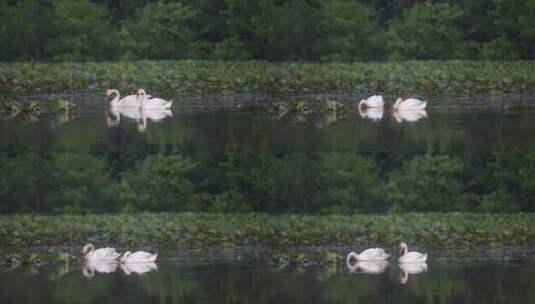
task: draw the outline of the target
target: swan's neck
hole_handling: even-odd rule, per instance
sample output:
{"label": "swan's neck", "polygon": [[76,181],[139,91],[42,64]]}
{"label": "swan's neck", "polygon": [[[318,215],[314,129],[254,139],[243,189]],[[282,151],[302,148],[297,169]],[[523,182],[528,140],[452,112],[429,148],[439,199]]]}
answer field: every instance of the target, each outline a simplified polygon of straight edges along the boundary
{"label": "swan's neck", "polygon": [[401,98],[398,98],[394,104],[393,106],[394,110],[398,110],[402,100]]}
{"label": "swan's neck", "polygon": [[113,106],[117,106],[119,105],[120,95],[119,91],[114,89],[113,91],[112,89],[112,94],[116,95],[115,96],[111,101],[110,104]]}

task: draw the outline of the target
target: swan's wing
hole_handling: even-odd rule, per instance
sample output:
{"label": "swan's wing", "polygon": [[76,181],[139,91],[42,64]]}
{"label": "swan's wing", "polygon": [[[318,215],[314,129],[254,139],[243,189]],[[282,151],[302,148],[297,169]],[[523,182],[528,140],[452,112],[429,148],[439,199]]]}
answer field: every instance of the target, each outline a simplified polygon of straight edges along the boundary
{"label": "swan's wing", "polygon": [[423,109],[426,107],[427,103],[426,101],[422,101],[414,98],[410,98],[405,100],[402,102],[402,108],[411,109]]}
{"label": "swan's wing", "polygon": [[135,263],[136,262],[154,262],[156,259],[158,255],[157,253],[155,254],[154,254],[147,252],[142,251],[138,251],[133,253],[129,256],[128,257],[126,261],[129,262]]}
{"label": "swan's wing", "polygon": [[383,103],[384,101],[383,102],[383,97],[380,95],[373,95],[368,98],[368,101],[374,103]]}
{"label": "swan's wing", "polygon": [[427,259],[427,254],[423,254],[419,252],[416,252],[412,251],[414,252],[409,252],[400,258],[400,262],[405,263],[422,263],[426,261]]}
{"label": "swan's wing", "polygon": [[369,248],[371,249],[367,249],[360,254],[359,255],[359,260],[383,260],[387,258],[388,256],[383,249],[379,248]]}
{"label": "swan's wing", "polygon": [[114,248],[106,247],[107,248],[102,248],[95,250],[91,256],[91,259],[96,261],[101,260],[116,260],[119,256],[119,255]]}
{"label": "swan's wing", "polygon": [[139,107],[121,107],[120,109],[119,107],[119,112],[124,116],[131,119],[137,120],[141,118],[142,118],[142,114],[140,112]]}
{"label": "swan's wing", "polygon": [[172,105],[172,101],[168,101],[160,98],[151,98],[145,100],[143,105],[146,109],[155,108],[170,108]]}
{"label": "swan's wing", "polygon": [[147,273],[148,272],[157,270],[158,268],[156,264],[152,262],[148,263],[132,264],[127,263],[121,264],[121,269],[128,275],[132,273],[141,274]]}

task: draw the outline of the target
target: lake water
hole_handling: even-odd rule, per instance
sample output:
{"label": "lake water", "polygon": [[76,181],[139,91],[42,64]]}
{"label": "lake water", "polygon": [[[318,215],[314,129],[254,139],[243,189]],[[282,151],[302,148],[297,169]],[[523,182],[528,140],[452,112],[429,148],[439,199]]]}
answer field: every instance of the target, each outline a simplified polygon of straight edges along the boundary
{"label": "lake water", "polygon": [[209,253],[188,251],[164,252],[157,264],[133,267],[109,267],[91,268],[74,265],[69,267],[45,266],[31,268],[22,265],[17,268],[0,267],[0,303],[248,303],[476,303],[532,303],[535,299],[535,262],[532,249],[508,248],[504,250],[488,251],[449,251],[429,250],[430,258],[429,263],[403,266],[393,261],[386,265],[362,265],[348,268],[343,260],[337,265],[304,268],[293,266],[282,268],[269,266],[270,254],[264,250],[247,249],[238,251],[213,250]]}
{"label": "lake water", "polygon": [[[431,99],[427,111],[393,114],[388,111],[359,113],[356,106],[357,96],[307,96],[311,111],[294,113],[273,109],[269,102],[302,100],[298,97],[265,100],[251,97],[229,98],[177,98],[171,111],[109,111],[101,96],[64,97],[78,104],[78,110],[68,114],[4,114],[0,122],[0,180],[5,186],[0,192],[0,213],[28,212],[61,213],[139,211],[255,211],[275,213],[300,212],[311,213],[385,212],[391,210],[422,211],[455,211],[496,212],[535,211],[535,176],[530,168],[535,169],[535,110],[533,100],[517,96],[505,98],[463,98],[443,97]],[[345,111],[322,111],[322,104],[334,98],[346,105]],[[4,101],[15,99],[32,99],[28,97],[4,97]]]}

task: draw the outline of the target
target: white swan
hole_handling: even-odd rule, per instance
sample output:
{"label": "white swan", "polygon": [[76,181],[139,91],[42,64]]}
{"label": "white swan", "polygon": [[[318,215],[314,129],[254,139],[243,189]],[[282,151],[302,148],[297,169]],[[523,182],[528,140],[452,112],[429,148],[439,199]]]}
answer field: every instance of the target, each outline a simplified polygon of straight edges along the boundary
{"label": "white swan", "polygon": [[421,110],[425,109],[427,105],[427,101],[423,101],[413,98],[405,99],[404,101],[400,96],[396,101],[392,107],[393,112],[394,111],[402,111],[417,110]]}
{"label": "white swan", "polygon": [[120,261],[122,263],[150,263],[155,262],[156,258],[157,260],[158,253],[153,254],[148,252],[143,251],[139,251],[132,253],[129,251],[127,251],[121,256]]}
{"label": "white swan", "polygon": [[346,263],[348,263],[352,260],[359,261],[379,261],[386,260],[390,255],[385,253],[384,249],[380,248],[369,248],[358,254],[354,252],[350,252],[347,256],[346,259]]}
{"label": "white swan", "polygon": [[369,108],[361,109],[360,106],[358,110],[360,115],[360,116],[365,119],[370,119],[375,122],[379,122],[383,118],[384,112],[382,108]]}
{"label": "white swan", "polygon": [[115,249],[110,247],[95,249],[94,245],[90,244],[86,244],[82,249],[81,254],[84,260],[93,262],[104,261],[113,261],[119,259],[120,255]]}
{"label": "white swan", "polygon": [[411,263],[399,264],[400,271],[399,275],[400,281],[403,284],[407,283],[409,275],[410,274],[416,274],[424,272],[426,272],[428,267],[427,268],[427,263],[423,262],[424,263]]}
{"label": "white swan", "polygon": [[157,264],[153,262],[149,262],[147,263],[122,263],[121,262],[120,267],[126,275],[130,275],[131,273],[142,274],[149,272],[158,270]]}
{"label": "white swan", "polygon": [[145,90],[143,89],[140,89],[136,90],[136,99],[139,104],[141,108],[148,109],[167,109],[171,108],[173,101],[169,101],[159,98],[151,98],[151,96],[146,94]]}
{"label": "white swan", "polygon": [[402,242],[399,247],[399,255],[400,253],[399,262],[402,263],[422,263],[426,261],[428,256],[426,252],[425,254],[419,252],[413,251],[409,252],[406,243]]}
{"label": "white swan", "polygon": [[82,271],[84,276],[90,278],[94,277],[94,276],[96,272],[103,273],[110,273],[115,272],[116,269],[118,265],[117,261],[110,260],[112,261],[87,261],[84,263]]}
{"label": "white swan", "polygon": [[[111,107],[139,107],[139,103],[137,100],[135,95],[129,95],[121,99],[120,98],[120,94],[118,90],[116,89],[107,89],[106,92],[106,97],[108,98],[113,95],[115,95],[113,99],[110,102]],[[152,97],[149,95],[147,95],[147,99],[148,98]]]}
{"label": "white swan", "polygon": [[400,111],[394,111],[393,110],[392,115],[397,122],[401,123],[405,121],[411,123],[411,122],[415,122],[419,120],[427,117],[427,113],[426,110],[416,110],[410,111],[402,110]]}
{"label": "white swan", "polygon": [[366,99],[361,100],[358,105],[359,110],[364,107],[369,108],[378,108],[383,109],[384,105],[384,101],[382,96],[380,95],[373,95]]}

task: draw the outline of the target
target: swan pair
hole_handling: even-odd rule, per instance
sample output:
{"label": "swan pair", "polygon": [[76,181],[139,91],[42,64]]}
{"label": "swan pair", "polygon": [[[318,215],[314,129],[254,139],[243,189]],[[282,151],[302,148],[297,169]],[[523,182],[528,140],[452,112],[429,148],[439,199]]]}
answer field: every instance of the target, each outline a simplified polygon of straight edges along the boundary
{"label": "swan pair", "polygon": [[126,275],[130,275],[133,273],[140,275],[144,274],[149,272],[158,270],[158,266],[154,262],[142,263],[117,263],[117,261],[109,262],[105,262],[102,261],[98,262],[87,262],[83,264],[82,272],[85,277],[90,278],[94,277],[96,273],[114,273],[119,267]]}
{"label": "swan pair", "polygon": [[[383,261],[387,260],[390,255],[386,253],[384,249],[380,248],[369,248],[358,254],[354,252],[350,252],[345,260],[349,264],[352,260],[359,261]],[[419,252],[413,251],[409,252],[406,243],[402,242],[399,247],[399,263],[424,263],[427,259],[427,253],[424,254]]]}
{"label": "swan pair", "polygon": [[154,98],[150,95],[146,93],[144,89],[137,89],[134,95],[129,95],[121,99],[119,90],[113,89],[108,89],[106,92],[106,96],[107,98],[113,95],[115,96],[110,102],[111,108],[129,108],[136,107],[142,109],[167,109],[171,108],[173,101],[169,101],[159,98]]}
{"label": "swan pair", "polygon": [[[423,101],[413,98],[403,100],[400,96],[391,107],[392,111],[413,111],[424,110],[427,105],[427,101]],[[374,109],[383,109],[385,104],[382,95],[373,95],[366,99],[361,100],[358,105],[359,111],[362,111],[363,108]]]}
{"label": "swan pair", "polygon": [[93,244],[87,244],[82,248],[81,254],[84,260],[88,262],[116,262],[118,261],[122,263],[151,263],[156,261],[158,255],[157,253],[153,254],[148,252],[142,251],[138,251],[133,253],[129,251],[124,252],[122,255],[115,250],[115,248],[108,247],[96,249]]}

